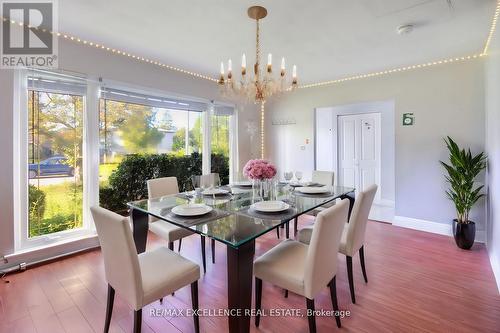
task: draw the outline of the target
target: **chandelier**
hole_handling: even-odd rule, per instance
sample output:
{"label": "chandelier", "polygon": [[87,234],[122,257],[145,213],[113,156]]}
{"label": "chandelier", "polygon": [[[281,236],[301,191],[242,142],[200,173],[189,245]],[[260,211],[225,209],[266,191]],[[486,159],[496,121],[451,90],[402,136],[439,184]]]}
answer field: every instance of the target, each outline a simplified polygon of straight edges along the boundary
{"label": "chandelier", "polygon": [[239,97],[243,97],[250,101],[259,102],[263,103],[271,96],[285,91],[297,88],[297,67],[293,64],[291,84],[287,84],[285,65],[285,58],[281,58],[281,65],[279,77],[275,78],[272,69],[272,54],[268,54],[267,67],[264,74],[261,68],[260,57],[260,32],[259,21],[267,16],[267,12],[266,8],[259,6],[251,6],[247,11],[249,18],[256,20],[256,51],[255,62],[253,70],[253,79],[247,73],[246,58],[245,54],[242,55],[241,72],[241,79],[238,81],[233,78],[231,58],[228,60],[227,69],[227,77],[225,76],[224,63],[221,61],[220,73],[220,77],[218,81],[219,86],[223,95],[230,97],[234,96]]}

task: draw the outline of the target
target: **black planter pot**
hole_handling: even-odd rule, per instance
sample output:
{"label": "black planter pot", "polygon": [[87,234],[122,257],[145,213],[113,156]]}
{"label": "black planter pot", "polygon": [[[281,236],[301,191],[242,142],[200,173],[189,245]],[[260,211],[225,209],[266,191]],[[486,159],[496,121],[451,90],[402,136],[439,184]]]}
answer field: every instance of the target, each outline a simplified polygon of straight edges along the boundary
{"label": "black planter pot", "polygon": [[469,250],[472,246],[474,242],[475,238],[475,223],[470,220],[468,224],[462,223],[458,223],[455,218],[453,221],[453,232],[455,241],[458,247],[462,249]]}

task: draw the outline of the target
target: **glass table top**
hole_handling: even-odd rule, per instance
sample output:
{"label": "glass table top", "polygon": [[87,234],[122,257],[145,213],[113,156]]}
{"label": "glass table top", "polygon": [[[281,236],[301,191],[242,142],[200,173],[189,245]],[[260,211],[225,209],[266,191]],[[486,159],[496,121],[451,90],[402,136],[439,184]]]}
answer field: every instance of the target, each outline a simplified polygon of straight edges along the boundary
{"label": "glass table top", "polygon": [[[197,195],[193,192],[187,192],[155,198],[129,202],[128,206],[132,209],[141,211],[158,219],[167,221],[178,226],[186,228],[234,247],[238,247],[297,217],[331,201],[349,194],[354,194],[354,188],[336,186],[329,189],[328,193],[317,195],[306,195],[293,190],[287,186],[277,186],[276,200],[281,200],[289,204],[290,208],[282,212],[276,213],[264,213],[255,211],[250,205],[261,200],[252,188],[242,188],[233,186],[224,188],[232,190],[230,195],[216,196]],[[203,203],[213,208],[212,212],[203,216],[191,218],[179,217],[169,211],[174,207],[185,203]]]}

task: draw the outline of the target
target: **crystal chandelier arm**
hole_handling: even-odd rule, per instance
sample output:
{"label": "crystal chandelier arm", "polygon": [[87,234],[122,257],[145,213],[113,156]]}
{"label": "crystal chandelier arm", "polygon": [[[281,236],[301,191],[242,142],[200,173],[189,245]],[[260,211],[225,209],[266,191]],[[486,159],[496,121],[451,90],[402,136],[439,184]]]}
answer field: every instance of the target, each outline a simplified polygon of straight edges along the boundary
{"label": "crystal chandelier arm", "polygon": [[264,102],[272,95],[297,88],[297,69],[295,65],[293,66],[291,86],[287,88],[285,65],[285,58],[282,59],[279,75],[277,79],[273,77],[272,68],[272,55],[268,54],[267,70],[262,73],[260,58],[261,54],[260,43],[260,19],[267,17],[267,11],[264,7],[258,6],[251,6],[247,11],[249,17],[256,21],[256,27],[254,77],[248,77],[246,70],[246,58],[244,53],[242,57],[241,76],[241,81],[233,80],[232,71],[232,62],[228,63],[227,81],[222,70],[218,83],[223,94],[230,95],[230,94],[239,95],[255,102]]}

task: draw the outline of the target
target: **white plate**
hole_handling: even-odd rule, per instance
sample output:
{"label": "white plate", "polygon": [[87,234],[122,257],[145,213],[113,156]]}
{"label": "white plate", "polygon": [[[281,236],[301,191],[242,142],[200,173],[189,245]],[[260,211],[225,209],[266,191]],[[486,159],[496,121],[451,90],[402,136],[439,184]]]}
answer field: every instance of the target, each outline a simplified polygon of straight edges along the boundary
{"label": "white plate", "polygon": [[235,182],[233,185],[233,186],[250,187],[252,186],[252,182],[248,181],[243,181],[239,182]]}
{"label": "white plate", "polygon": [[326,185],[315,182],[307,182],[303,184],[306,187],[322,187]]}
{"label": "white plate", "polygon": [[282,201],[263,201],[252,204],[251,207],[252,209],[262,212],[279,212],[284,211],[290,208],[290,206],[286,203]]}
{"label": "white plate", "polygon": [[330,189],[327,187],[300,187],[295,190],[296,191],[306,194],[322,194],[330,192]]}
{"label": "white plate", "polygon": [[227,190],[216,188],[212,189],[208,189],[202,192],[203,195],[224,195],[229,193],[229,191]]}
{"label": "white plate", "polygon": [[206,214],[212,211],[213,208],[204,204],[185,204],[173,207],[171,211],[175,214],[181,216],[198,216]]}

